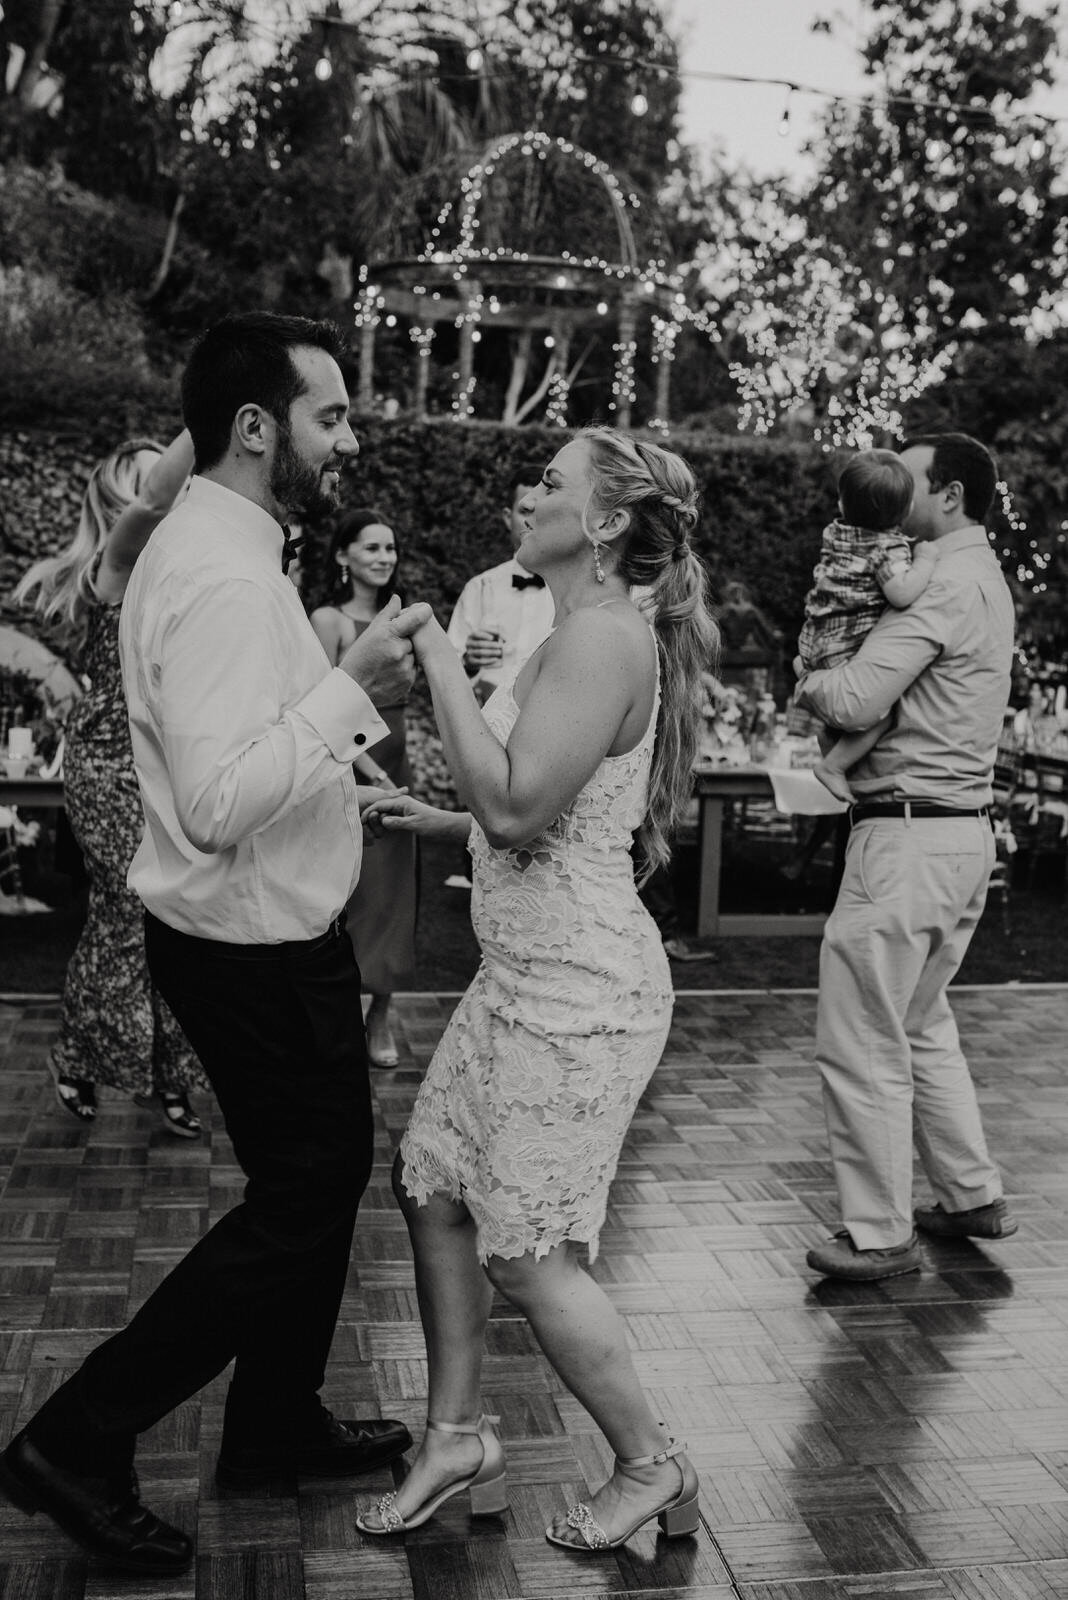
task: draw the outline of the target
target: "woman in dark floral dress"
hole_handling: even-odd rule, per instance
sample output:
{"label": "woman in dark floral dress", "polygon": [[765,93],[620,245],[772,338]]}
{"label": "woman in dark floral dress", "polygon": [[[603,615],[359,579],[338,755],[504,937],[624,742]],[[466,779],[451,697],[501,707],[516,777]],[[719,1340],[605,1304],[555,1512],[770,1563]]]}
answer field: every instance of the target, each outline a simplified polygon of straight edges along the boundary
{"label": "woman in dark floral dress", "polygon": [[66,728],[63,775],[68,819],[85,858],[89,881],[88,917],[66,975],[60,1029],[50,1062],[60,1104],[83,1122],[95,1118],[97,1084],[124,1090],[143,1104],[157,1106],[168,1132],[194,1139],[202,1128],[190,1105],[187,1091],[208,1086],[192,1049],[149,977],[144,953],[142,904],[126,885],[127,870],[143,831],[143,812],[133,762],[118,650],[119,612],[129,574],[150,533],[176,500],[192,467],[192,446],[184,432],[165,451],[149,440],[127,442],[93,469],[74,541],[63,554],[36,564],[20,583],[14,598],[31,601],[43,616],[83,635],[81,666],[89,687],[74,708]]}

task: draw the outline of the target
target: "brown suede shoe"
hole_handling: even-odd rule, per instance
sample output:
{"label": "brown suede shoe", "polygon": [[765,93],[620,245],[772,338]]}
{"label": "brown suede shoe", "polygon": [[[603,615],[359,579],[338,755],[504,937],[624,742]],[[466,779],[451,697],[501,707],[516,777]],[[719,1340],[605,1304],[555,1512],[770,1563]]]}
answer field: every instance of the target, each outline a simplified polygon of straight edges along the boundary
{"label": "brown suede shoe", "polygon": [[921,1265],[921,1257],[915,1233],[901,1245],[880,1249],[857,1249],[847,1229],[842,1229],[822,1245],[808,1251],[806,1259],[808,1267],[826,1276],[854,1282],[874,1281],[919,1270]]}
{"label": "brown suede shoe", "polygon": [[917,1228],[933,1237],[998,1239],[1012,1237],[1018,1230],[1018,1224],[1008,1211],[1007,1204],[1002,1197],[988,1204],[958,1212],[948,1212],[938,1203],[930,1207],[916,1207],[913,1214]]}

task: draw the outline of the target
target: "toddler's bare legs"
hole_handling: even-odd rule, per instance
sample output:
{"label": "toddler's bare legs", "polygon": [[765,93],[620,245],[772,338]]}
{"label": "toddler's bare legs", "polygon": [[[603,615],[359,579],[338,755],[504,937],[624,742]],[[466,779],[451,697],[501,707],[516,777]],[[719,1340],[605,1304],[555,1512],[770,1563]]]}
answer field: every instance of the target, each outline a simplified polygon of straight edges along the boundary
{"label": "toddler's bare legs", "polygon": [[820,782],[835,796],[850,804],[855,798],[846,775],[849,769],[871,750],[892,724],[893,718],[888,714],[876,726],[861,732],[841,735],[826,749],[813,770]]}

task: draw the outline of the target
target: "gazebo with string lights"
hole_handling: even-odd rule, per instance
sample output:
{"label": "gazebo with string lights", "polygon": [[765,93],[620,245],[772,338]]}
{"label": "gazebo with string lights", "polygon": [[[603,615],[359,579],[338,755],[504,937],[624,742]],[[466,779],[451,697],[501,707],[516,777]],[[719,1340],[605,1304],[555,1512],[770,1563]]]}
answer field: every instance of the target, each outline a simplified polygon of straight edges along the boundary
{"label": "gazebo with string lights", "polygon": [[[374,400],[375,331],[385,317],[390,326],[406,320],[414,352],[413,411],[426,415],[430,364],[441,327],[457,329],[456,359],[452,371],[452,416],[461,420],[473,416],[477,377],[476,349],[485,331],[501,329],[514,333],[511,378],[505,396],[502,421],[516,423],[545,401],[544,420],[566,425],[571,385],[593,343],[611,328],[614,363],[610,409],[617,426],[631,426],[639,342],[647,338],[656,373],[654,413],[646,425],[666,432],[669,422],[670,372],[680,330],[690,323],[716,340],[720,335],[705,314],[688,306],[681,275],[669,266],[653,211],[624,189],[608,165],[574,144],[535,130],[500,137],[459,179],[459,194],[441,204],[427,238],[429,183],[403,197],[383,231],[379,258],[363,269],[355,319],[359,334],[358,407],[370,411]],[[522,397],[538,337],[547,355],[532,394]]]}

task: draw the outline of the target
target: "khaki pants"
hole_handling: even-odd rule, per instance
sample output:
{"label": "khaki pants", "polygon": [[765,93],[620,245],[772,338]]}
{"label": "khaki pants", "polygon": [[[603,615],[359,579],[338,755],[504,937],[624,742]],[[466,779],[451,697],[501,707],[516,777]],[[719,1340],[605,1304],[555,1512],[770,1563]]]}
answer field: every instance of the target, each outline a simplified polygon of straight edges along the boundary
{"label": "khaki pants", "polygon": [[830,1147],[843,1221],[858,1249],[884,1248],[904,1242],[912,1232],[912,1137],[935,1195],[946,1210],[964,1210],[991,1202],[1001,1194],[1000,1178],[988,1156],[974,1088],[945,991],[963,958],[982,911],[995,854],[991,828],[984,818],[874,818],[854,826],[848,843],[843,880],[821,949],[817,1045]]}

